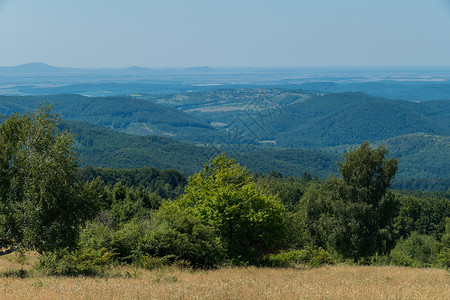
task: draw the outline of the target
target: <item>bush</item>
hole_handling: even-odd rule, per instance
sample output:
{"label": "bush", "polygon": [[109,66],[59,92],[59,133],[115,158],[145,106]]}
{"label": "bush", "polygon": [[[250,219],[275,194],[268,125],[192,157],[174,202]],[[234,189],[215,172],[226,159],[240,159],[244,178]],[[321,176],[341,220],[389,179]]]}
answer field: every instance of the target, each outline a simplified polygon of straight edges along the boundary
{"label": "bush", "polygon": [[318,266],[333,264],[334,262],[331,256],[328,252],[321,248],[313,247],[311,246],[306,249],[300,250],[293,250],[289,251],[281,252],[277,254],[271,254],[265,257],[264,264],[273,267],[292,267],[299,264],[304,264],[313,267],[320,267]]}
{"label": "bush", "polygon": [[[173,262],[176,264],[186,265],[186,262],[194,268],[208,268],[215,267],[224,262],[225,256],[225,250],[215,228],[205,224],[205,222],[190,214],[185,210],[180,208],[175,205],[166,203],[161,208],[152,220],[152,224],[144,234],[139,244],[137,253],[146,254],[159,257],[173,256],[176,258]],[[185,260],[185,264],[180,262]]]}
{"label": "bush", "polygon": [[404,266],[417,267],[430,267],[436,264],[437,260],[437,255],[439,252],[440,243],[433,238],[432,236],[422,235],[417,232],[413,232],[407,239],[401,239],[394,248],[391,252],[391,264]]}
{"label": "bush", "polygon": [[95,250],[91,248],[74,251],[62,250],[55,252],[48,252],[41,256],[38,263],[37,270],[43,274],[49,276],[77,276],[81,275],[88,276],[96,276],[103,275],[108,268],[113,264],[113,254],[109,253],[105,248],[99,250]]}
{"label": "bush", "polygon": [[151,270],[164,267],[169,265],[173,263],[173,262],[176,257],[172,255],[162,257],[158,257],[147,255],[149,254],[145,254],[133,260],[133,265],[137,267],[146,269]]}
{"label": "bush", "polygon": [[153,268],[163,264],[173,264],[183,266],[191,266],[197,268],[212,268],[224,262],[225,258],[225,250],[215,228],[208,225],[203,221],[177,206],[167,202],[156,212],[150,214],[148,218],[134,218],[127,222],[122,224],[115,230],[97,221],[88,223],[80,233],[79,247],[99,251],[103,248],[109,253],[113,253],[116,260],[127,263],[132,263],[147,268]]}

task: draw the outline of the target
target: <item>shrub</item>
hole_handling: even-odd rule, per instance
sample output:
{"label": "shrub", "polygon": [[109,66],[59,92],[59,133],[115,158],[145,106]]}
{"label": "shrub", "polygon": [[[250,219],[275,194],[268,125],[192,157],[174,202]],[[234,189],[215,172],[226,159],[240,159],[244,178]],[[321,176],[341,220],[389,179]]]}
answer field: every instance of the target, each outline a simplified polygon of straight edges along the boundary
{"label": "shrub", "polygon": [[414,267],[428,267],[432,266],[436,263],[437,255],[439,252],[439,248],[440,244],[432,236],[422,235],[417,232],[413,232],[407,239],[401,239],[397,244],[391,252],[391,263],[395,265],[407,266]]}
{"label": "shrub", "polygon": [[318,267],[323,265],[332,264],[334,263],[332,257],[328,252],[321,248],[311,246],[307,248],[302,250],[294,250],[281,252],[277,254],[271,254],[265,257],[264,262],[266,265],[274,267],[292,267],[298,264],[304,264],[313,267]]}
{"label": "shrub", "polygon": [[160,257],[173,256],[177,258],[173,262],[183,265],[191,265],[195,268],[209,268],[214,267],[222,263],[225,258],[225,250],[215,228],[205,224],[205,222],[190,214],[185,209],[181,209],[175,205],[166,203],[154,217],[151,225],[144,234],[139,244],[137,253]]}
{"label": "shrub", "polygon": [[49,276],[77,276],[81,275],[90,276],[96,276],[103,275],[109,266],[113,265],[113,254],[110,253],[104,248],[97,250],[90,248],[76,251],[63,250],[46,253],[40,257],[37,270],[43,274]]}
{"label": "shrub", "polygon": [[133,265],[137,267],[146,269],[150,270],[164,267],[169,265],[173,263],[173,261],[177,258],[173,255],[170,255],[162,257],[157,257],[146,254],[145,254],[133,260]]}

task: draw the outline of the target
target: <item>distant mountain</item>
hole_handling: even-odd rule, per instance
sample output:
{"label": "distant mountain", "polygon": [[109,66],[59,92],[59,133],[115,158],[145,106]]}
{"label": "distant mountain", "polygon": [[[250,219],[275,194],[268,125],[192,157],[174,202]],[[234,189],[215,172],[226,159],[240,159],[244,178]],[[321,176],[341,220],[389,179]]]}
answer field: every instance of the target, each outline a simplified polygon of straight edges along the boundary
{"label": "distant mountain", "polygon": [[123,69],[123,71],[128,72],[135,73],[133,72],[140,73],[154,72],[154,70],[149,68],[148,68],[136,66],[133,66]]}
{"label": "distant mountain", "polygon": [[301,88],[333,93],[350,92],[363,92],[376,97],[382,97],[394,99],[413,100],[427,101],[430,100],[450,100],[450,81],[416,81],[412,80],[404,81],[393,81],[385,80],[383,81],[352,83],[320,82],[306,83],[299,85]]}
{"label": "distant mountain", "polygon": [[73,72],[78,70],[80,69],[70,68],[64,68],[52,66],[47,64],[38,62],[33,62],[35,63],[29,63],[16,66],[3,67],[5,66],[0,67],[0,73],[58,73]]}
{"label": "distant mountain", "polygon": [[216,71],[212,68],[208,66],[204,66],[202,67],[194,67],[186,68],[182,71],[188,72],[192,72],[205,73],[214,72]]}
{"label": "distant mountain", "polygon": [[27,73],[31,74],[48,73],[56,74],[57,73],[97,73],[102,74],[104,73],[120,75],[135,74],[133,75],[158,74],[164,74],[168,73],[172,74],[183,73],[210,73],[216,71],[212,68],[207,66],[186,68],[182,69],[156,69],[137,66],[133,66],[125,68],[80,68],[58,67],[39,62],[30,63],[14,66],[0,66],[0,73],[15,73],[20,74]]}
{"label": "distant mountain", "polygon": [[[84,83],[58,86],[46,87],[30,85],[17,87],[17,91],[23,94],[30,95],[46,95],[69,94],[77,94],[95,96],[109,96],[114,95],[123,96],[129,94],[170,94],[183,93],[193,89],[192,85],[164,83],[146,83],[136,82],[134,83]],[[137,74],[138,71],[130,71],[130,74]],[[149,73],[144,73],[148,75]]]}
{"label": "distant mountain", "polygon": [[284,107],[282,113],[277,116],[260,131],[266,140],[275,140],[279,146],[299,148],[304,147],[323,147],[359,143],[365,140],[372,141],[382,140],[397,136],[419,132],[423,133],[446,136],[450,136],[450,101],[440,101],[420,103],[402,100],[395,100],[372,97],[363,93],[339,93],[320,96],[289,105]]}

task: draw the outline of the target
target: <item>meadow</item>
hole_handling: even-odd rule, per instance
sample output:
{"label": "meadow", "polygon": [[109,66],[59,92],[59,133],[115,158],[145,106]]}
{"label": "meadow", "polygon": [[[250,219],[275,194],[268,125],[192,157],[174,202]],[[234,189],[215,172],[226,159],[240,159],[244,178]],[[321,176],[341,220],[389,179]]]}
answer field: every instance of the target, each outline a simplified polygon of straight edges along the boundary
{"label": "meadow", "polygon": [[8,255],[0,258],[0,299],[7,299],[367,299],[450,299],[450,273],[443,269],[424,269],[400,267],[350,266],[345,265],[329,266],[318,268],[284,268],[231,267],[212,270],[195,270],[168,267],[152,270],[137,269],[129,267],[116,267],[107,277],[61,277],[43,276],[33,271],[32,262],[24,268],[29,270],[25,279],[15,275],[21,267],[14,259],[15,255]]}

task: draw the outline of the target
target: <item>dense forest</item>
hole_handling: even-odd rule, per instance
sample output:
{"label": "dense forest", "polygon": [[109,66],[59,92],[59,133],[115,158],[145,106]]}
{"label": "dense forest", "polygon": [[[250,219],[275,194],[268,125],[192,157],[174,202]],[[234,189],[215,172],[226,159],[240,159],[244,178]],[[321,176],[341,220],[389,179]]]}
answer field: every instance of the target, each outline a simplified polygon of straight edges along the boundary
{"label": "dense forest", "polygon": [[124,170],[92,168],[79,169],[74,144],[74,137],[66,130],[61,131],[58,126],[60,120],[45,106],[32,113],[14,114],[0,126],[0,235],[1,255],[17,251],[36,250],[40,255],[39,269],[46,274],[57,275],[100,274],[112,265],[127,264],[148,268],[164,265],[190,266],[194,268],[210,268],[226,265],[288,266],[298,264],[315,266],[340,262],[363,264],[450,267],[450,195],[446,192],[437,193],[396,191],[390,189],[391,182],[398,170],[398,159],[388,157],[388,151],[383,146],[373,147],[365,141],[357,149],[346,152],[338,166],[339,175],[322,180],[305,173],[298,177],[286,177],[276,171],[265,174],[254,173],[224,154],[217,155],[188,179],[180,171],[145,168]]}
{"label": "dense forest", "polygon": [[42,103],[52,104],[56,113],[57,111],[65,119],[93,123],[124,132],[132,133],[142,135],[156,135],[170,137],[180,140],[193,140],[201,142],[213,142],[216,138],[215,129],[207,123],[179,110],[165,106],[153,104],[152,102],[138,99],[123,97],[86,97],[78,95],[66,94],[61,95],[39,96],[20,97],[7,96],[0,96],[0,112],[5,115],[25,110],[36,109]]}
{"label": "dense forest", "polygon": [[190,176],[217,154],[226,153],[255,172],[279,172],[286,176],[301,176],[305,171],[324,180],[330,174],[337,174],[336,163],[344,152],[357,148],[365,139],[375,145],[384,145],[389,151],[389,156],[399,158],[399,170],[393,180],[394,187],[435,191],[448,191],[450,174],[449,105],[447,100],[418,102],[377,98],[361,93],[321,94],[317,91],[271,87],[244,87],[231,89],[201,90],[183,94],[135,95],[124,97],[85,97],[78,95],[28,96],[0,96],[0,113],[6,116],[16,112],[36,109],[43,102],[53,105],[53,109],[65,120],[62,126],[76,135],[76,148],[82,166],[125,168],[148,166],[160,168],[175,168]]}

